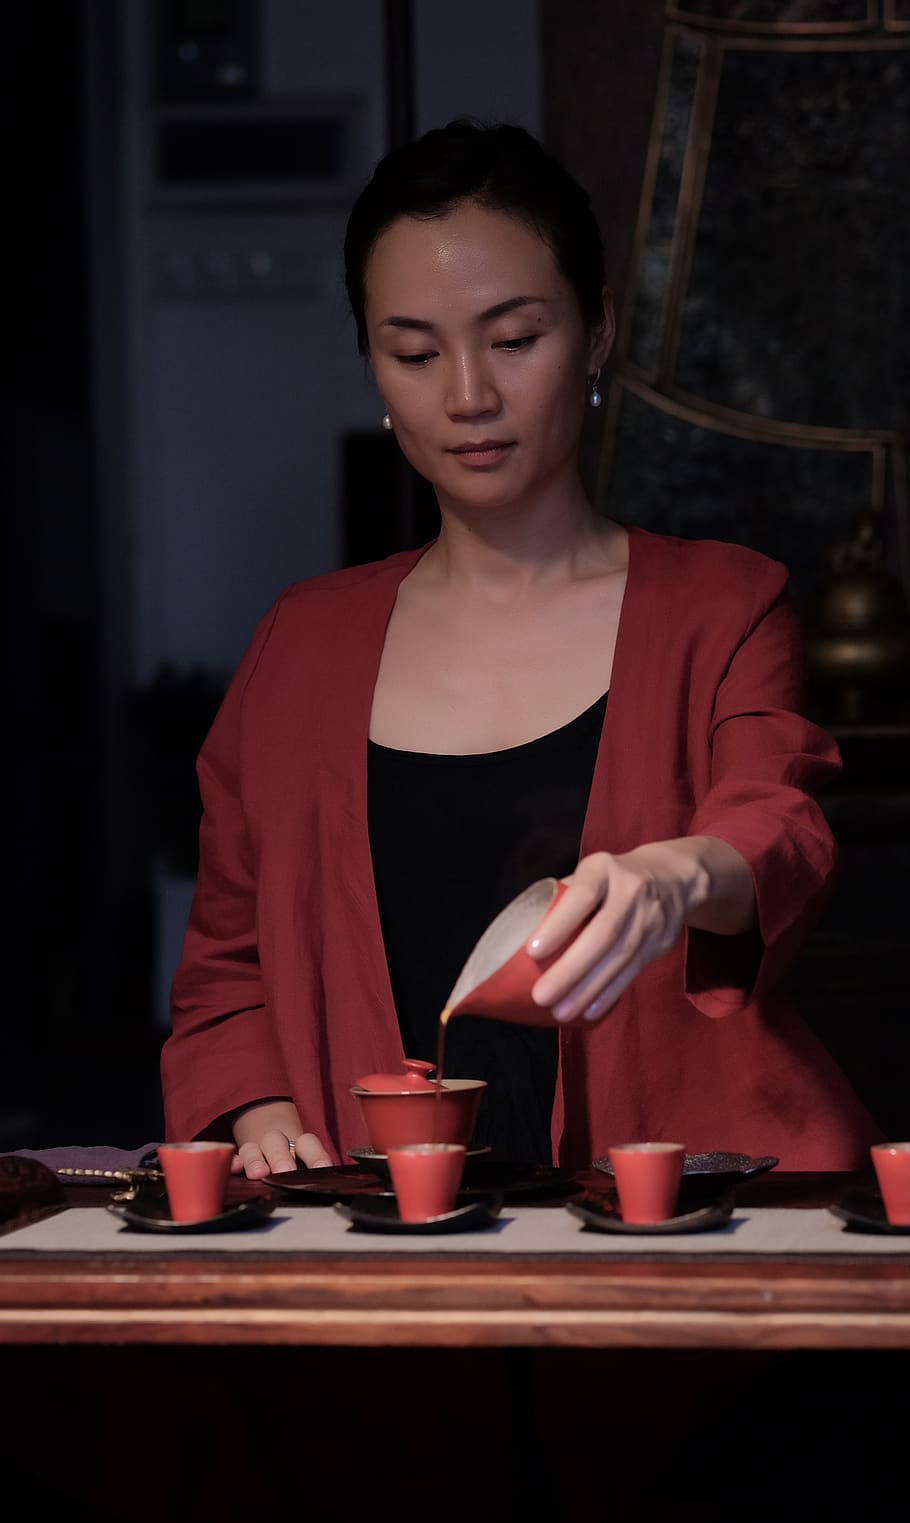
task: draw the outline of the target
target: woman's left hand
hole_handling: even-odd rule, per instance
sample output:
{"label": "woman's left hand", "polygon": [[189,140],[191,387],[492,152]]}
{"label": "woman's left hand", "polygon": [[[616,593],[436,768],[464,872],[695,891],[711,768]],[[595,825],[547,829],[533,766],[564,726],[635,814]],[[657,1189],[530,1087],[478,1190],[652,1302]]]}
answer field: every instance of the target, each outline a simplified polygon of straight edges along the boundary
{"label": "woman's left hand", "polygon": [[526,948],[534,958],[544,960],[565,949],[533,985],[532,998],[562,1022],[601,1019],[641,970],[673,948],[687,924],[722,934],[737,934],[753,926],[755,918],[754,888],[748,863],[736,850],[720,839],[698,836],[645,844],[619,856],[599,851],[581,859],[574,873],[563,881],[568,887],[547,915]]}

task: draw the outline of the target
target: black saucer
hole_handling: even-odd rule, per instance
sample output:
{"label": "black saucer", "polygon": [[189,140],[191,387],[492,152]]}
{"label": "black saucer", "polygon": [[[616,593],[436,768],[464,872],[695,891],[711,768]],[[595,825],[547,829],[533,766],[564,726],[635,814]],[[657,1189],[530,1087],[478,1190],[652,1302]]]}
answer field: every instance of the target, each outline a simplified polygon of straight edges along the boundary
{"label": "black saucer", "polygon": [[839,1203],[829,1206],[829,1211],[844,1222],[847,1230],[854,1232],[896,1235],[910,1235],[910,1225],[893,1224],[888,1221],[881,1196],[874,1191],[856,1189],[847,1192]]}
{"label": "black saucer", "polygon": [[[379,1152],[371,1147],[366,1146],[348,1149],[348,1156],[354,1159],[358,1165],[365,1169],[370,1170],[381,1180],[390,1183],[390,1175],[387,1154]],[[467,1149],[465,1157],[465,1178],[472,1174],[479,1161],[486,1160],[491,1152],[490,1146],[475,1146]]]}
{"label": "black saucer", "polygon": [[252,1198],[229,1206],[217,1216],[194,1222],[174,1221],[165,1196],[139,1194],[133,1201],[108,1203],[107,1209],[121,1220],[128,1229],[173,1234],[223,1233],[260,1227],[265,1223],[273,1210],[275,1202],[266,1198]]}
{"label": "black saucer", "polygon": [[[471,1148],[466,1155],[462,1189],[465,1194],[502,1194],[506,1202],[522,1199],[541,1199],[562,1197],[579,1189],[573,1170],[533,1161],[513,1161],[494,1157],[489,1146]],[[356,1158],[365,1170],[373,1170],[388,1191],[391,1183],[387,1157],[369,1148],[349,1149],[350,1156]],[[270,1176],[267,1183],[277,1183],[283,1176]]]}
{"label": "black saucer", "polygon": [[599,1231],[633,1235],[670,1235],[711,1230],[728,1225],[735,1202],[735,1194],[731,1189],[710,1203],[654,1223],[632,1223],[624,1221],[616,1201],[612,1198],[588,1195],[565,1203],[565,1209],[583,1221],[586,1227]]}
{"label": "black saucer", "polygon": [[453,1210],[445,1214],[414,1222],[401,1221],[394,1195],[362,1196],[345,1203],[336,1204],[334,1209],[349,1220],[355,1229],[381,1233],[435,1235],[482,1230],[493,1226],[502,1208],[503,1200],[501,1195],[492,1194],[473,1198],[460,1194]]}
{"label": "black saucer", "polygon": [[276,1190],[297,1195],[304,1199],[324,1204],[349,1200],[355,1197],[388,1193],[389,1186],[375,1170],[353,1164],[310,1168],[299,1165],[295,1169],[266,1176],[259,1182]]}
{"label": "black saucer", "polygon": [[505,1201],[538,1200],[561,1198],[579,1191],[580,1187],[572,1170],[543,1163],[501,1160],[491,1157],[478,1159],[464,1177],[464,1193],[469,1194],[502,1194]]}
{"label": "black saucer", "polygon": [[[688,1181],[698,1181],[703,1179],[711,1186],[720,1189],[732,1184],[756,1177],[776,1167],[780,1160],[775,1156],[754,1157],[741,1153],[713,1151],[715,1152],[684,1154],[683,1177]],[[592,1167],[612,1176],[613,1170],[609,1156],[594,1159]]]}

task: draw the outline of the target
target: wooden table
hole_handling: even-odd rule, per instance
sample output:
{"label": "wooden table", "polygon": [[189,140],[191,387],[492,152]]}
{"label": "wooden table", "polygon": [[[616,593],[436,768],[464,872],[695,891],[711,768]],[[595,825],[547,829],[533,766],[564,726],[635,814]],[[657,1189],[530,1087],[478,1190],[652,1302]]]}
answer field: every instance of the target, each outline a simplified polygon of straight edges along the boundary
{"label": "wooden table", "polygon": [[[386,1479],[397,1523],[488,1523],[641,1523],[642,1519],[794,1523],[887,1516],[892,1507],[890,1478],[873,1459],[903,1442],[910,1328],[910,1238],[907,1255],[795,1259],[723,1257],[548,1258],[398,1253],[279,1257],[260,1251],[214,1255],[200,1238],[198,1250],[64,1256],[0,1254],[0,1342],[4,1343],[0,1422],[10,1463],[35,1511],[127,1523],[277,1523],[300,1514],[310,1523],[350,1523],[366,1499],[357,1486]],[[775,1172],[738,1189],[740,1204],[806,1206],[831,1204],[852,1181],[845,1176],[789,1176]],[[70,1204],[104,1206],[109,1192],[82,1185],[68,1190]]]}
{"label": "wooden table", "polygon": [[[0,1343],[20,1344],[304,1345],[374,1347],[491,1347],[755,1349],[910,1349],[910,1253],[897,1259],[853,1256],[834,1260],[647,1255],[618,1260],[406,1255],[278,1258],[246,1249],[241,1257],[207,1254],[203,1237],[196,1252],[85,1256],[0,1256]],[[740,1187],[737,1200],[745,1205],[824,1205],[838,1198],[851,1178],[838,1175],[801,1176],[773,1173]],[[109,1194],[83,1185],[68,1190],[70,1204],[102,1206]],[[255,1188],[239,1181],[233,1188],[240,1197]]]}

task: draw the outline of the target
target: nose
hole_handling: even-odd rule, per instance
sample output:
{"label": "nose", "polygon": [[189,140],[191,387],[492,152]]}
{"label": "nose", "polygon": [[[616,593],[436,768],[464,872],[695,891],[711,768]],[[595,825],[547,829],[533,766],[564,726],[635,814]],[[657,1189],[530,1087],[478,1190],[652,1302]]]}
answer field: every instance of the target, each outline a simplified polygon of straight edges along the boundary
{"label": "nose", "polygon": [[501,399],[490,369],[487,356],[483,352],[477,353],[470,351],[453,358],[447,377],[446,409],[450,417],[460,419],[484,416],[495,416],[501,409]]}

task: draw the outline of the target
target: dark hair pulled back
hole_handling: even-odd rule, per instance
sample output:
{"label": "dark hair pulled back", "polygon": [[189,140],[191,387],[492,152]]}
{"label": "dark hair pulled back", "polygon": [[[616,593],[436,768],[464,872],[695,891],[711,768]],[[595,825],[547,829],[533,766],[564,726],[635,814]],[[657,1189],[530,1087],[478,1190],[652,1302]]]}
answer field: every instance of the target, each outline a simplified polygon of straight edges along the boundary
{"label": "dark hair pulled back", "polygon": [[357,330],[358,349],[366,356],[369,348],[365,317],[365,274],[371,252],[380,235],[399,217],[428,218],[443,216],[461,201],[471,201],[487,209],[509,213],[530,225],[550,247],[559,269],[575,290],[585,323],[594,328],[603,321],[604,256],[601,235],[587,194],[573,176],[523,127],[507,123],[485,124],[462,117],[424,134],[418,140],[393,149],[380,160],[349,214],[344,244],[345,283]]}

